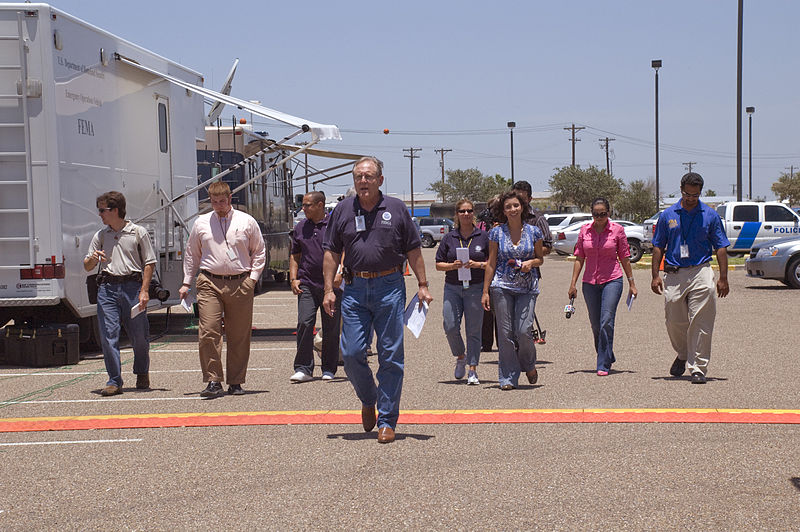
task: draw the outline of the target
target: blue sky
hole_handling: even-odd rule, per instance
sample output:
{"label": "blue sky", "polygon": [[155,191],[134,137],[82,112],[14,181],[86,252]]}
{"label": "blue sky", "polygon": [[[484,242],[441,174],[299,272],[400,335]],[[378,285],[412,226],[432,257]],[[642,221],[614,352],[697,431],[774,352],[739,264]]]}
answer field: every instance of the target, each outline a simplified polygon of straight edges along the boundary
{"label": "blue sky", "polygon": [[[258,99],[270,107],[319,122],[337,124],[344,141],[327,141],[320,147],[375,155],[384,160],[388,191],[409,192],[409,160],[403,157],[403,148],[423,148],[413,170],[416,193],[441,176],[437,148],[453,149],[445,157],[446,169],[475,167],[485,173],[510,176],[508,121],[514,121],[515,179],[529,179],[535,191],[545,190],[554,169],[571,163],[568,125],[587,126],[577,134],[576,163],[606,167],[599,138],[613,137],[613,174],[625,181],[654,178],[654,74],[649,61],[663,59],[659,77],[661,195],[675,193],[688,160],[718,194],[731,195],[736,178],[736,43],[737,4],[735,0],[462,2],[273,2],[151,1],[65,0],[52,3],[56,7],[205,74],[207,87],[219,88],[235,57],[241,58],[232,94],[243,99]],[[789,0],[744,0],[743,106],[753,106],[753,195],[773,198],[770,186],[791,163],[800,170],[800,67],[796,27],[800,17],[800,2]],[[748,188],[747,115],[743,119],[743,179],[745,196]],[[350,181],[344,176],[321,188],[329,194],[343,193]],[[282,126],[262,125],[274,138],[287,132]],[[245,116],[241,111],[227,108],[222,117]]]}

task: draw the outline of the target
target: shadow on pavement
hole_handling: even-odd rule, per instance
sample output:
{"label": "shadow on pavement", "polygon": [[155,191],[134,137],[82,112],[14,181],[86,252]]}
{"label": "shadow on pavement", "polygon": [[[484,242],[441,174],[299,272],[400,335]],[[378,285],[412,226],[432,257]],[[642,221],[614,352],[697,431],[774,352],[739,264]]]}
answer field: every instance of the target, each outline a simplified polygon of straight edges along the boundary
{"label": "shadow on pavement", "polygon": [[[576,374],[581,373],[592,374],[596,374],[597,370],[574,370],[566,373],[568,375]],[[610,369],[609,375],[629,373],[634,374],[637,372],[630,370],[622,370]]]}
{"label": "shadow on pavement", "polygon": [[[651,377],[652,380],[677,381],[690,381],[692,376],[686,375],[678,377],[670,376],[659,376]],[[707,382],[718,381],[722,382],[730,380],[726,378],[714,377],[707,377]]]}
{"label": "shadow on pavement", "polygon": [[767,286],[746,286],[745,288],[749,290],[768,291],[790,291],[795,289],[788,286],[782,285],[769,285]]}
{"label": "shadow on pavement", "polygon": [[[338,433],[326,435],[328,439],[342,439],[348,441],[373,440],[377,440],[377,431],[372,432]],[[422,441],[426,441],[435,437],[431,435],[406,433],[398,431],[397,430],[395,438],[396,441],[407,439],[414,439]]]}
{"label": "shadow on pavement", "polygon": [[800,477],[792,477],[790,480],[791,482],[798,491],[800,491]]}

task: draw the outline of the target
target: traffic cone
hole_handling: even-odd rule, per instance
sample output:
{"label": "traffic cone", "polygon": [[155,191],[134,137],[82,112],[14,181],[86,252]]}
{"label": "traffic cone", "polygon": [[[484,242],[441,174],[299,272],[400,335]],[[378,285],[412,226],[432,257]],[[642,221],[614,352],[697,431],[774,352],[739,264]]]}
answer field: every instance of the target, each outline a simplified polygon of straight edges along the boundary
{"label": "traffic cone", "polygon": [[665,258],[662,254],[662,259],[659,267],[659,271],[663,271],[664,270],[664,266]]}
{"label": "traffic cone", "polygon": [[406,276],[410,276],[411,274],[409,270],[409,267],[407,259],[405,262],[405,271],[403,275]]}

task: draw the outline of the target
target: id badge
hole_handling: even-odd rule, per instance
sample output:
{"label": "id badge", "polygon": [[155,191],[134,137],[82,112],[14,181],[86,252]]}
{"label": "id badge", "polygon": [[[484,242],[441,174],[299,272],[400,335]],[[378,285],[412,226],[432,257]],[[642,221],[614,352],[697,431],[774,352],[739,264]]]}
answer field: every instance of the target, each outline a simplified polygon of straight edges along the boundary
{"label": "id badge", "polygon": [[228,248],[226,253],[227,253],[228,258],[232,261],[236,260],[237,258],[237,256],[233,249]]}
{"label": "id badge", "polygon": [[688,244],[681,244],[680,247],[680,258],[689,258],[689,249]]}
{"label": "id badge", "polygon": [[364,215],[359,215],[355,217],[355,228],[357,232],[361,232],[366,230],[365,219]]}

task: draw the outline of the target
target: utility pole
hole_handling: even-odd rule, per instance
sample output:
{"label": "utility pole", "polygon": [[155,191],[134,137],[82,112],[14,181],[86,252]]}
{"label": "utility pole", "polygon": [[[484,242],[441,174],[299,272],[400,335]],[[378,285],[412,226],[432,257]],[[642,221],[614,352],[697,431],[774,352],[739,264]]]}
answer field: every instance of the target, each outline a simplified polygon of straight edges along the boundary
{"label": "utility pole", "polygon": [[790,175],[789,173],[790,180],[793,179],[793,165],[790,165],[790,167],[786,167],[783,169],[790,169]]}
{"label": "utility pole", "polygon": [[444,159],[445,153],[453,151],[450,149],[446,149],[442,148],[437,150],[435,149],[434,151],[440,154],[441,158],[440,165],[441,169],[442,183],[442,203],[446,202],[445,201],[444,193],[445,177],[445,170]]}
{"label": "utility pole", "polygon": [[617,140],[614,138],[610,138],[606,137],[606,138],[600,140],[601,145],[601,149],[605,149],[606,159],[607,173],[611,176],[611,170],[609,154],[609,142]]}
{"label": "utility pole", "polygon": [[410,153],[403,156],[410,159],[410,173],[411,207],[411,216],[414,217],[414,202],[413,167],[413,160],[420,157],[414,153],[423,150],[420,148],[413,148],[403,149],[404,152],[408,152]]}
{"label": "utility pole", "polygon": [[693,162],[691,161],[689,162],[684,162],[680,164],[682,164],[686,167],[687,171],[688,172],[692,172],[692,169],[693,165],[697,164],[697,162]]}
{"label": "utility pole", "polygon": [[575,137],[576,132],[580,130],[585,129],[585,127],[576,127],[573,122],[572,126],[563,128],[565,130],[571,130],[572,134],[571,138],[572,146],[572,167],[575,167],[575,143],[581,140]]}

